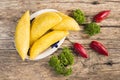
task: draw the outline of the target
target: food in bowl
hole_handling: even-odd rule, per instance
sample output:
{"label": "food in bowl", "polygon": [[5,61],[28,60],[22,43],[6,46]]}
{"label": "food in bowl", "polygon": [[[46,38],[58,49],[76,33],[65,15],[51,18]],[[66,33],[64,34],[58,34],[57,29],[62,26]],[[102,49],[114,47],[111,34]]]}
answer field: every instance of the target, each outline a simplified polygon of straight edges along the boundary
{"label": "food in bowl", "polygon": [[[18,22],[17,27],[16,25],[15,38],[15,43],[16,49],[23,60],[28,59],[32,60],[36,60],[44,58],[55,52],[60,46],[63,42],[65,38],[68,34],[70,30],[77,31],[81,30],[80,29],[80,28],[76,21],[72,18],[56,10],[52,9],[45,9],[38,11],[34,13],[30,16],[29,11],[25,12],[21,18]],[[58,46],[56,47],[51,47],[51,46],[56,43]],[[30,22],[31,20],[31,24]],[[29,52],[29,56],[28,54]]]}

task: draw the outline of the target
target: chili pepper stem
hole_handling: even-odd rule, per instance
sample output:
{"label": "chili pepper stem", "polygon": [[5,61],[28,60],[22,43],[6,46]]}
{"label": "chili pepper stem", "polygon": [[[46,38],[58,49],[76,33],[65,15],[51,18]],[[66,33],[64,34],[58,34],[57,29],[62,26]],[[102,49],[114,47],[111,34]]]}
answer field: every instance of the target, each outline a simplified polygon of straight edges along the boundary
{"label": "chili pepper stem", "polygon": [[73,46],[74,42],[72,42],[67,36],[66,39],[67,40],[68,40]]}

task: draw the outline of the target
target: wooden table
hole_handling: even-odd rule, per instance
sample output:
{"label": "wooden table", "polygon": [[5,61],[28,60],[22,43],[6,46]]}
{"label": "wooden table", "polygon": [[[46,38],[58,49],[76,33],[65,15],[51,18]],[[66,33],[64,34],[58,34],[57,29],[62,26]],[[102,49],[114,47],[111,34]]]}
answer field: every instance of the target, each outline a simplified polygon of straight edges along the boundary
{"label": "wooden table", "polygon": [[[96,0],[0,0],[0,80],[120,80],[120,0],[98,0],[100,2],[95,2]],[[103,26],[101,28],[101,33],[96,35],[89,38],[85,35],[83,31],[75,32],[70,32],[72,33],[68,36],[71,41],[73,41],[78,42],[84,45],[89,55],[89,56],[88,60],[78,56],[75,56],[75,63],[73,66],[73,72],[71,76],[66,77],[59,75],[56,74],[53,70],[48,64],[48,63],[50,56],[41,60],[37,61],[33,61],[25,60],[27,61],[22,61],[17,52],[15,49],[14,42],[14,34],[17,21],[20,17],[26,10],[30,10],[31,14],[32,13],[41,9],[45,9],[46,8],[53,8],[58,10],[67,14],[71,12],[71,10],[77,9],[78,8],[82,10],[86,15],[88,23],[89,22],[90,22],[93,16],[97,13],[103,10],[111,10],[111,12],[108,18],[99,24],[99,25]],[[89,43],[93,40],[97,40],[103,43],[108,49],[110,55],[107,57],[100,55],[89,48]],[[72,46],[69,41],[65,40],[63,44],[59,50],[54,53],[54,54],[58,54],[60,53],[63,46],[67,46],[71,47]],[[85,64],[83,66],[82,62],[83,63]]]}

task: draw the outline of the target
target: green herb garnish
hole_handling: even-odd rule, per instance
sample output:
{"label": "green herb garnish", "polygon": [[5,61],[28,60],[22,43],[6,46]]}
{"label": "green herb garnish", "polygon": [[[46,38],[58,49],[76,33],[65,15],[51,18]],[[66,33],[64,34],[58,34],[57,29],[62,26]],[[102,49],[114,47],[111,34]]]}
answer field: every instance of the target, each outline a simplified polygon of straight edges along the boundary
{"label": "green herb garnish", "polygon": [[100,31],[100,26],[98,25],[94,22],[90,23],[85,26],[85,33],[90,34],[88,35],[92,36],[99,33]]}
{"label": "green herb garnish", "polygon": [[64,66],[72,65],[74,62],[74,56],[71,52],[69,48],[65,47],[64,46],[62,53],[58,56],[62,64],[64,64]]}
{"label": "green herb garnish", "polygon": [[73,18],[79,23],[77,24],[81,24],[85,23],[85,16],[83,12],[79,9],[75,9],[77,10],[73,11]]}
{"label": "green herb garnish", "polygon": [[62,53],[61,54],[57,56],[53,56],[50,58],[49,65],[54,68],[54,71],[55,69],[56,73],[61,74],[65,76],[70,75],[72,72],[72,68],[67,66],[74,64],[72,63],[74,63],[74,56],[70,50],[69,48],[65,47],[64,46]]}

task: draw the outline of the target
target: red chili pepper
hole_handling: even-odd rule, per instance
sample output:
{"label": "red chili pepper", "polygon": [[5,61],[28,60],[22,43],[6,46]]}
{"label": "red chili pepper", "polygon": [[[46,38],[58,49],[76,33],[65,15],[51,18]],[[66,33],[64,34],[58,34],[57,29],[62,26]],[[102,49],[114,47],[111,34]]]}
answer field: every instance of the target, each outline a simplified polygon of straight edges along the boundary
{"label": "red chili pepper", "polygon": [[101,12],[99,12],[96,16],[95,14],[94,21],[97,22],[101,22],[103,20],[109,15],[110,11],[111,10],[106,10]]}
{"label": "red chili pepper", "polygon": [[86,52],[86,51],[82,45],[78,43],[74,43],[73,45],[76,52],[80,55],[85,58],[88,58],[88,56]]}
{"label": "red chili pepper", "polygon": [[107,56],[108,56],[108,52],[106,48],[105,49],[104,45],[99,42],[95,41],[92,41],[90,45],[91,48],[99,53],[104,55]]}
{"label": "red chili pepper", "polygon": [[77,54],[78,54],[85,58],[88,58],[88,55],[85,49],[81,44],[77,43],[75,43],[69,40],[69,38],[66,38],[68,41],[72,43],[73,47]]}

